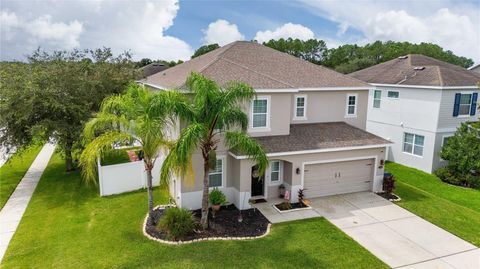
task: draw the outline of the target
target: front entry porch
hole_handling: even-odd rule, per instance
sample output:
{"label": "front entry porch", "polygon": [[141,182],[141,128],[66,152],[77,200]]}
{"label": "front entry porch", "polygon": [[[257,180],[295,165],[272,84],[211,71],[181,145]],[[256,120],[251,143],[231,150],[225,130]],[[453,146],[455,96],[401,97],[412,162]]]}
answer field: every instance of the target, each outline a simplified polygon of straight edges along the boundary
{"label": "front entry porch", "polygon": [[283,202],[286,200],[279,198],[271,198],[266,200],[268,202],[261,203],[251,204],[252,208],[256,208],[272,223],[277,223],[296,220],[312,218],[322,216],[312,208],[306,208],[298,209],[291,211],[279,212],[273,205],[278,204]]}

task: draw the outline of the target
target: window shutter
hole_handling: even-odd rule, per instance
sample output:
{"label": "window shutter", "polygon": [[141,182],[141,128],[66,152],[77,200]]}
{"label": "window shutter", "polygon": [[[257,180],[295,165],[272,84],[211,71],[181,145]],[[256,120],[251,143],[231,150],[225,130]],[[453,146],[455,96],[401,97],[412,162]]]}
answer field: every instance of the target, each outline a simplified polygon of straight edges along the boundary
{"label": "window shutter", "polygon": [[473,93],[472,98],[472,104],[471,108],[470,115],[473,116],[476,114],[477,106],[478,93]]}
{"label": "window shutter", "polygon": [[456,117],[459,115],[460,105],[461,93],[456,93],[455,95],[454,108],[453,112],[453,116]]}

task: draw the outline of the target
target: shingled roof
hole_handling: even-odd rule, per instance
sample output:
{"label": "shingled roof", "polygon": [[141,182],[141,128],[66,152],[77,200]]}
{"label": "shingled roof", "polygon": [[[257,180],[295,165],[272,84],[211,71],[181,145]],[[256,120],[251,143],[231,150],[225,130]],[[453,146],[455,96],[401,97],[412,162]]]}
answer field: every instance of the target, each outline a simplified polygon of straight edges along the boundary
{"label": "shingled roof", "polygon": [[221,85],[231,81],[242,81],[257,89],[288,89],[334,87],[369,87],[369,85],[361,81],[321,66],[314,64],[254,42],[238,41],[229,44],[205,54],[148,77],[141,81],[162,88],[184,88],[187,77],[193,70],[213,79]]}
{"label": "shingled roof", "polygon": [[364,69],[348,74],[353,77],[370,83],[387,84],[411,85],[432,86],[476,86],[480,81],[480,75],[458,66],[448,63],[426,56],[418,54],[411,54]]}
{"label": "shingled roof", "polygon": [[[264,149],[266,153],[293,152],[297,151],[316,150],[352,147],[373,146],[391,144],[391,142],[375,135],[350,125],[344,122],[330,122],[324,123],[294,124],[290,125],[290,135],[253,137]],[[231,150],[235,154],[241,154],[237,150]]]}

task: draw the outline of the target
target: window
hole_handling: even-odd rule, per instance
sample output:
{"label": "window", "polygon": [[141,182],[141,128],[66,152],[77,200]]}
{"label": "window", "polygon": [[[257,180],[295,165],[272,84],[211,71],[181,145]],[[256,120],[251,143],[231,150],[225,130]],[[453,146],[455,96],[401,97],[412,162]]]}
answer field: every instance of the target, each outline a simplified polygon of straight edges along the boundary
{"label": "window", "polygon": [[419,156],[423,156],[424,140],[425,140],[424,136],[414,134],[406,133],[404,135],[403,152]]}
{"label": "window", "polygon": [[472,94],[461,94],[460,100],[459,111],[459,115],[470,115],[471,102],[472,98]]}
{"label": "window", "polygon": [[374,91],[373,106],[375,108],[380,108],[381,103],[381,99],[382,91],[380,90],[376,90]]}
{"label": "window", "polygon": [[270,181],[273,183],[281,182],[282,178],[281,170],[282,162],[280,161],[271,161],[270,164]]}
{"label": "window", "polygon": [[453,135],[449,135],[447,136],[443,136],[442,145],[442,147],[446,145],[447,145],[448,141],[452,136]]}
{"label": "window", "polygon": [[397,91],[388,91],[387,96],[388,98],[397,99],[399,98],[399,92]]}
{"label": "window", "polygon": [[216,165],[215,169],[211,170],[209,174],[209,187],[222,187],[223,183],[223,159],[219,158],[216,161]]}
{"label": "window", "polygon": [[306,96],[296,96],[295,99],[295,119],[305,119],[306,117]]}
{"label": "window", "polygon": [[357,94],[347,94],[346,114],[346,116],[351,116],[349,117],[356,116],[357,108]]}
{"label": "window", "polygon": [[268,107],[269,103],[267,98],[259,98],[252,101],[252,127],[255,128],[268,127]]}
{"label": "window", "polygon": [[455,117],[460,116],[474,116],[476,112],[478,93],[456,93],[455,95],[454,106],[453,116]]}

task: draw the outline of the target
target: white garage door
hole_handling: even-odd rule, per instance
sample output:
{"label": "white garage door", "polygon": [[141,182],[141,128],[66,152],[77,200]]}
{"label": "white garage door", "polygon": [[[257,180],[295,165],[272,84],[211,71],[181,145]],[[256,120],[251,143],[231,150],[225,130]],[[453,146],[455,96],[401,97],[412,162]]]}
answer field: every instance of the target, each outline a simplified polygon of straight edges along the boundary
{"label": "white garage door", "polygon": [[305,197],[308,198],[331,195],[371,190],[372,186],[374,163],[374,159],[367,159],[365,160],[360,160],[340,162],[305,165],[304,176],[304,181]]}

